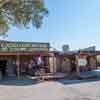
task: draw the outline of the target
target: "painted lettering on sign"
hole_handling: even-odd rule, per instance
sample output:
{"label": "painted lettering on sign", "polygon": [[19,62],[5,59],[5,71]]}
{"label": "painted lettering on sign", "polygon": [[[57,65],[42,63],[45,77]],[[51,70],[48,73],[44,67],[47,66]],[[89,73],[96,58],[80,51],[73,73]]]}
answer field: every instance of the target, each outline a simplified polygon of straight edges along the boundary
{"label": "painted lettering on sign", "polygon": [[36,50],[41,51],[47,51],[49,47],[49,44],[47,43],[30,43],[24,42],[26,43],[22,42],[0,42],[0,48],[1,46],[0,50],[5,51],[9,51],[7,50],[12,51],[29,51],[27,50],[32,51],[38,51]]}

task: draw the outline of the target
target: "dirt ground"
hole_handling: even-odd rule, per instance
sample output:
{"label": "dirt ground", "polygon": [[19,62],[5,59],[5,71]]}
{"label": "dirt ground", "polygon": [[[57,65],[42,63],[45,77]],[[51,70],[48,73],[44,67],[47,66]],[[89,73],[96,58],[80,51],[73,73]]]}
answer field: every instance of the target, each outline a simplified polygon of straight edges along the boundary
{"label": "dirt ground", "polygon": [[[100,100],[100,81],[93,81],[89,82],[87,81],[85,82],[81,81],[83,82],[76,80],[72,81],[64,80],[58,81],[54,81],[46,82],[48,81],[36,83],[32,81],[28,81],[26,80],[27,81],[26,83],[22,81],[21,82],[17,81],[5,81],[1,82],[0,80],[0,100]],[[72,84],[69,83],[71,82]]]}

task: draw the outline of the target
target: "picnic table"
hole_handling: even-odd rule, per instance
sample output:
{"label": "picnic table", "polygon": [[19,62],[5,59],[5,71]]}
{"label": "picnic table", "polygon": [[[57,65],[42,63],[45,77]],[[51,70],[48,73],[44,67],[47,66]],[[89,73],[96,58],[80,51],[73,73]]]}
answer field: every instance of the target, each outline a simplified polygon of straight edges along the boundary
{"label": "picnic table", "polygon": [[37,76],[30,77],[28,78],[34,79],[38,79],[47,80],[56,79],[60,79],[66,77],[66,74],[62,73],[44,73],[46,74],[41,74]]}
{"label": "picnic table", "polygon": [[45,80],[56,79],[60,79],[65,77],[66,75],[67,74],[59,73],[50,73],[46,74],[42,76],[44,80],[47,79]]}

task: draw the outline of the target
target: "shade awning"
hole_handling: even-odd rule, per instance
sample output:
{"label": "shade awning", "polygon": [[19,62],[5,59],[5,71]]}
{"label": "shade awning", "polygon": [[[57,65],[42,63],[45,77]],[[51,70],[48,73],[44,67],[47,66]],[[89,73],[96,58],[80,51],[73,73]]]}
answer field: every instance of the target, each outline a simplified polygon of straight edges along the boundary
{"label": "shade awning", "polygon": [[41,56],[39,55],[44,56],[50,56],[49,52],[0,52],[0,56],[11,56],[22,55],[25,56],[23,55],[28,55]]}

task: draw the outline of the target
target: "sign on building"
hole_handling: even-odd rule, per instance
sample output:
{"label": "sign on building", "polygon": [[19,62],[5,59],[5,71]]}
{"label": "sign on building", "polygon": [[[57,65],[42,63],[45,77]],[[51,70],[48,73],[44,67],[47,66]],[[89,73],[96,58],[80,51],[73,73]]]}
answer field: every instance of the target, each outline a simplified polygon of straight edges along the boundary
{"label": "sign on building", "polygon": [[49,49],[49,43],[41,43],[27,42],[10,42],[4,41],[0,41],[0,50],[3,51],[48,51]]}
{"label": "sign on building", "polygon": [[86,66],[87,64],[87,60],[84,58],[79,58],[78,61],[78,66]]}

